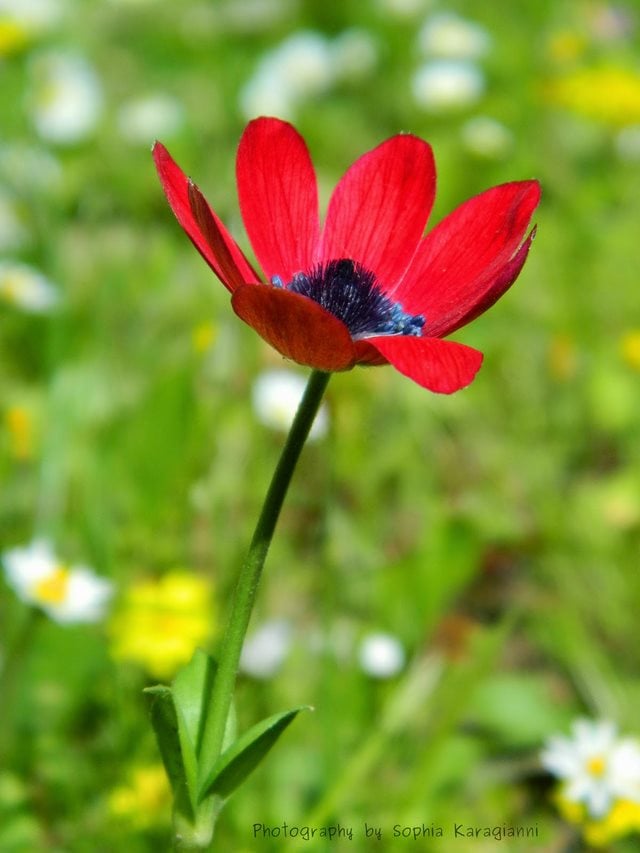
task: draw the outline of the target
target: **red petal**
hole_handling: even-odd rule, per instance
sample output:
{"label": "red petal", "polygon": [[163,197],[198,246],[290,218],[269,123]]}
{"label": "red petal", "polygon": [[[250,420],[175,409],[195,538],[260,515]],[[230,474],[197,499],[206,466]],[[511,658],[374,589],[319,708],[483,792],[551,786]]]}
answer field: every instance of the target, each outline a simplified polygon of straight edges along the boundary
{"label": "red petal", "polygon": [[452,393],[470,384],[481,366],[483,355],[479,351],[459,343],[426,337],[402,336],[381,336],[367,339],[367,342],[377,349],[396,369],[430,391],[447,394]]}
{"label": "red petal", "polygon": [[438,331],[438,326],[434,324],[435,331],[430,333],[436,334],[449,335],[457,329],[467,324],[490,308],[506,291],[516,280],[527,258],[531,244],[536,232],[535,227],[512,259],[501,269],[497,275],[491,274],[486,281],[477,281],[477,292],[482,294],[478,300],[472,303],[467,314],[462,315],[456,320],[450,317],[447,322],[442,324],[442,331]]}
{"label": "red petal", "polygon": [[314,169],[304,140],[290,124],[273,118],[259,118],[249,123],[240,141],[237,158],[237,178],[240,207],[246,230],[256,255],[268,278],[278,276],[287,284],[295,273],[310,269],[314,262],[319,234],[317,187]]}
{"label": "red petal", "polygon": [[188,196],[191,209],[194,219],[207,244],[213,252],[220,271],[221,280],[233,291],[236,287],[246,283],[225,240],[217,221],[204,196],[196,185],[189,181],[188,186]]}
{"label": "red petal", "polygon": [[232,306],[237,315],[257,332],[265,340],[283,355],[299,363],[323,371],[329,372],[349,369],[355,362],[355,352],[353,342],[346,326],[338,319],[309,298],[286,290],[270,286],[243,285],[233,293]]}
{"label": "red petal", "polygon": [[378,366],[388,364],[388,360],[373,346],[369,343],[368,339],[361,339],[354,342],[356,358],[356,363],[361,365],[370,366]]}
{"label": "red petal", "polygon": [[490,306],[516,278],[526,257],[527,249],[517,255],[520,263],[516,263],[514,258],[520,246],[532,215],[540,200],[540,186],[535,180],[504,184],[485,191],[462,204],[434,228],[423,240],[405,277],[394,294],[406,312],[424,314],[426,318],[425,334],[439,337],[446,335]]}
{"label": "red petal", "polygon": [[361,157],[350,167],[337,186],[330,200],[322,241],[322,260],[348,258],[358,261],[375,274],[383,289],[391,289],[403,274],[416,250],[432,207],[435,191],[435,167],[431,148],[425,141],[411,135],[397,135]]}
{"label": "red petal", "polygon": [[[178,221],[206,262],[229,290],[233,290],[237,282],[229,279],[228,270],[224,270],[219,257],[220,243],[213,245],[206,237],[196,219],[190,202],[189,191],[190,181],[174,161],[165,147],[157,141],[153,148],[153,156],[162,186],[170,206]],[[239,280],[249,283],[260,281],[242,252],[215,213],[208,207],[211,220],[217,228],[219,238],[226,249],[226,258],[231,258]]]}

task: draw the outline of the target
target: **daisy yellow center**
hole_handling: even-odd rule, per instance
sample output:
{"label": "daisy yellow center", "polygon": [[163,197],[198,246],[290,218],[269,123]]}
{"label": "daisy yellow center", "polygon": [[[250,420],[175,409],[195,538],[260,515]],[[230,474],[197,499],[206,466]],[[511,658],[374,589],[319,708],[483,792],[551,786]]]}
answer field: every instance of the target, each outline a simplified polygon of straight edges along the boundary
{"label": "daisy yellow center", "polygon": [[586,768],[589,775],[598,778],[602,777],[604,775],[606,768],[606,762],[603,756],[594,756],[587,760]]}
{"label": "daisy yellow center", "polygon": [[[397,335],[420,336],[426,319],[421,315],[412,315],[404,311],[400,303],[385,295],[371,272],[360,264],[350,259],[340,259],[317,265],[309,273],[296,273],[286,286],[288,290],[310,298],[343,322],[355,340],[380,335]],[[273,277],[272,284],[278,287],[285,286],[279,277]]]}
{"label": "daisy yellow center", "polygon": [[67,597],[68,593],[70,575],[69,570],[61,566],[56,568],[53,572],[34,584],[33,591],[34,598],[41,604],[55,605],[63,603]]}

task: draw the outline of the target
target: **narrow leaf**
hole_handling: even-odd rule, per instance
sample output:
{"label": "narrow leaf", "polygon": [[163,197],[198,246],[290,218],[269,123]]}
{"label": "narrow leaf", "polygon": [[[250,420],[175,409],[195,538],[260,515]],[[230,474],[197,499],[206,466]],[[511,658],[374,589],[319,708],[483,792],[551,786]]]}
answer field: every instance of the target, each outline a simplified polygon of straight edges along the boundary
{"label": "narrow leaf", "polygon": [[172,684],[173,693],[176,704],[181,710],[185,726],[185,733],[189,738],[192,745],[194,754],[198,755],[209,700],[213,685],[216,669],[216,664],[212,657],[201,649],[197,649],[189,663],[178,672]]}
{"label": "narrow leaf", "polygon": [[[195,814],[195,800],[191,792],[193,790],[188,780],[185,764],[184,745],[180,736],[178,718],[171,689],[162,685],[144,689],[152,698],[150,712],[151,720],[156,736],[163,763],[173,791],[176,812],[184,815],[187,819],[193,821]],[[195,756],[191,755],[186,758],[186,764],[195,763]]]}
{"label": "narrow leaf", "polygon": [[301,706],[294,709],[276,714],[258,723],[252,727],[239,738],[222,754],[209,773],[200,795],[200,801],[213,794],[225,798],[231,794],[259,764],[280,736],[301,710],[313,710],[308,706]]}

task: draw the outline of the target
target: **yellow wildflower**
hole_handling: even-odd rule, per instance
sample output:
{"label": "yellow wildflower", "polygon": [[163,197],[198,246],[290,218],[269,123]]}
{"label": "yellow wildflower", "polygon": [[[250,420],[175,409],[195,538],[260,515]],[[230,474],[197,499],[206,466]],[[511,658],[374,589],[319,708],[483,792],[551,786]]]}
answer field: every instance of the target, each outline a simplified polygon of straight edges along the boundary
{"label": "yellow wildflower", "polygon": [[159,764],[136,767],[130,772],[128,783],[113,789],[108,798],[109,811],[119,822],[124,821],[138,829],[143,829],[162,823],[168,822],[171,804],[171,797],[169,785],[163,766]]}
{"label": "yellow wildflower", "polygon": [[4,421],[9,438],[9,452],[13,458],[23,461],[33,458],[35,441],[34,430],[34,424],[32,412],[26,407],[22,405],[12,405],[6,409]]}
{"label": "yellow wildflower", "polygon": [[633,329],[624,334],[620,343],[620,350],[623,361],[630,367],[639,372],[640,372],[640,329]]}
{"label": "yellow wildflower", "polygon": [[138,663],[152,675],[161,678],[171,678],[178,668],[189,660],[197,647],[207,642],[213,634],[216,623],[211,584],[208,580],[185,571],[174,571],[161,578],[136,582],[125,592],[123,600],[111,623],[112,653],[116,659]]}
{"label": "yellow wildflower", "polygon": [[548,40],[547,49],[548,54],[553,61],[564,62],[574,60],[584,54],[587,46],[587,41],[584,35],[574,30],[567,29],[553,33]]}
{"label": "yellow wildflower", "polygon": [[192,342],[194,350],[199,354],[203,354],[209,350],[216,336],[216,330],[215,325],[211,322],[203,322],[196,325],[192,332]]}
{"label": "yellow wildflower", "polygon": [[567,381],[572,379],[576,375],[578,368],[579,357],[576,345],[573,339],[569,335],[561,334],[553,338],[550,344],[548,354],[548,363],[550,372],[553,378],[559,381]]}
{"label": "yellow wildflower", "polygon": [[19,23],[8,18],[0,18],[0,57],[8,57],[19,53],[25,49],[29,43],[30,38],[28,32]]}
{"label": "yellow wildflower", "polygon": [[582,117],[618,127],[632,125],[640,122],[640,72],[627,68],[615,66],[603,66],[580,69],[557,78],[548,84],[545,91],[546,98],[551,103],[564,108]]}
{"label": "yellow wildflower", "polygon": [[567,821],[580,827],[585,840],[594,847],[603,847],[624,836],[640,831],[640,803],[625,799],[619,799],[614,802],[608,812],[601,819],[595,819],[589,816],[587,809],[581,804],[566,798],[563,794],[561,788],[555,799],[561,816]]}

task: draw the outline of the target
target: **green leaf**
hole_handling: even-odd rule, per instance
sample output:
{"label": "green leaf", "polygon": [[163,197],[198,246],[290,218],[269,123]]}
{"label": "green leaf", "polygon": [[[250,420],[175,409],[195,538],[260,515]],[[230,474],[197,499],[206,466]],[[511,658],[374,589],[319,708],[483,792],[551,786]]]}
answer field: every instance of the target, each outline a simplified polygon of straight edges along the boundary
{"label": "green leaf", "polygon": [[[189,738],[196,755],[199,756],[203,734],[217,668],[216,661],[204,651],[197,649],[189,663],[177,674],[172,686],[175,700],[182,713],[185,727],[185,733]],[[232,701],[227,721],[223,745],[223,751],[234,741],[237,735],[237,723],[235,705]]]}
{"label": "green leaf", "polygon": [[160,685],[144,689],[152,698],[150,714],[164,766],[172,788],[176,812],[183,814],[191,821],[195,816],[195,800],[185,766],[195,761],[195,755],[187,756],[185,761],[184,746],[178,730],[180,726],[172,691],[169,687]]}
{"label": "green leaf", "polygon": [[198,754],[203,731],[206,714],[216,672],[216,663],[208,654],[198,648],[189,663],[179,671],[174,680],[172,686],[175,701],[181,712],[184,728],[181,736],[188,737],[191,744],[194,756]]}
{"label": "green leaf", "polygon": [[294,709],[276,714],[258,723],[252,727],[239,738],[222,754],[209,773],[200,795],[200,802],[212,794],[226,799],[257,766],[269,751],[282,733],[302,710],[311,710],[310,706],[301,706]]}

